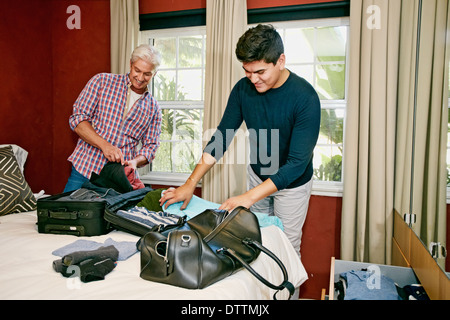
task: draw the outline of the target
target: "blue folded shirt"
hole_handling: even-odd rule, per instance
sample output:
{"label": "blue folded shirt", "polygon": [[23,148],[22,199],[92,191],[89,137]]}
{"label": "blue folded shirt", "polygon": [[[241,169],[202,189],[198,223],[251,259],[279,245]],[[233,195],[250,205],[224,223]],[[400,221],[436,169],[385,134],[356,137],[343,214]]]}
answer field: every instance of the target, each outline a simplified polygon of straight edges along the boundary
{"label": "blue folded shirt", "polygon": [[[221,206],[219,204],[205,200],[199,197],[194,195],[189,203],[186,208],[187,209],[181,210],[183,202],[179,202],[169,205],[167,209],[164,209],[164,211],[175,215],[182,216],[186,215],[189,219],[199,214],[208,209],[217,209]],[[253,212],[259,220],[260,227],[266,227],[272,225],[278,226],[281,230],[284,230],[283,224],[279,218],[275,216],[271,216],[265,213],[261,213]]]}
{"label": "blue folded shirt", "polygon": [[393,280],[381,274],[373,273],[369,271],[359,270],[352,270],[339,275],[346,280],[346,287],[344,300],[402,300],[398,294],[396,286]]}

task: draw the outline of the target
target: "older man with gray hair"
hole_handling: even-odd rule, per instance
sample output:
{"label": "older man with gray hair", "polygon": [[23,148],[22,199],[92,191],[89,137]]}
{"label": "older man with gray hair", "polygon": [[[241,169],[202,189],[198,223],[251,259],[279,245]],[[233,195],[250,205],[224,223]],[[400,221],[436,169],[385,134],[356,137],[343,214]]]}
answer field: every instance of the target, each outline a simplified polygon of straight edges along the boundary
{"label": "older man with gray hair", "polygon": [[[161,61],[160,53],[153,47],[149,45],[141,45],[134,50],[131,56],[129,73],[120,75],[108,73],[100,73],[90,79],[74,103],[73,112],[69,119],[69,124],[72,130],[78,134],[79,138],[75,149],[68,159],[72,164],[72,171],[64,190],[66,192],[78,189],[88,180],[93,172],[98,174],[107,162],[119,162],[134,169],[144,166],[153,160],[160,143],[159,137],[161,130],[161,110],[156,100],[148,91],[148,85],[156,73]],[[138,150],[139,142],[143,146]]]}

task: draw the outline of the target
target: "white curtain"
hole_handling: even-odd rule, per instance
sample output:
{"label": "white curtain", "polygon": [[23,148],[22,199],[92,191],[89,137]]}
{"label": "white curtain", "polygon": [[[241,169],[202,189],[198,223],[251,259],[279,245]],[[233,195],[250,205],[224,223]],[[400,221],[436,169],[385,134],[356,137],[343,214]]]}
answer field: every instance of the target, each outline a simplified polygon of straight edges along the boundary
{"label": "white curtain", "polygon": [[343,177],[344,183],[341,242],[341,258],[346,260],[367,261],[375,263],[386,263],[390,258],[393,223],[393,211],[395,147],[395,133],[397,94],[399,41],[401,4],[400,0],[352,0],[350,20],[350,54],[348,103],[346,125],[344,139],[344,160]]}
{"label": "white curtain", "polygon": [[[414,100],[418,11],[418,0],[351,0],[349,99],[345,132],[344,169],[344,190],[342,216],[341,249],[341,258],[347,260],[367,261],[373,263],[390,263],[393,223],[393,215],[396,209],[401,214],[409,212],[411,185],[413,181],[413,210],[424,223],[419,229],[445,229],[446,141],[447,128],[448,62],[445,58],[448,45],[446,39],[448,28],[448,0],[424,0],[420,52],[417,114],[414,122]],[[414,171],[411,175],[413,149],[414,153]]]}
{"label": "white curtain", "polygon": [[[247,13],[246,0],[207,0],[207,40],[205,90],[204,122],[203,127],[205,134],[204,140],[205,144],[214,132],[221,119],[227,103],[228,97],[235,83],[244,75],[241,65],[235,55],[235,47],[239,38],[247,29]],[[223,158],[205,175],[202,181],[202,197],[210,201],[221,203],[230,197],[244,193],[246,189],[246,150],[243,129],[242,127]]]}
{"label": "white curtain", "polygon": [[110,0],[111,40],[111,73],[124,74],[129,72],[130,64],[130,57],[133,50],[138,45],[139,29],[139,0]]}
{"label": "white curtain", "polygon": [[[401,214],[412,213],[416,215],[416,221],[411,227],[427,246],[432,241],[445,245],[446,239],[446,192],[447,176],[446,165],[448,118],[448,62],[449,46],[448,41],[450,20],[449,15],[450,6],[448,0],[428,0],[423,2],[421,13],[421,19],[419,45],[418,70],[416,64],[416,57],[411,55],[402,60],[399,72],[402,77],[412,80],[399,83],[399,91],[400,97],[398,107],[399,120],[398,125],[399,131],[398,141],[399,149],[397,153],[400,157],[397,162],[399,184],[396,188],[396,199],[395,206]],[[402,47],[401,57],[407,56],[408,49],[416,53],[415,47],[417,43],[418,0],[403,3],[402,17],[414,17],[402,23]],[[416,68],[418,72],[416,114],[414,120],[412,109],[414,102],[415,76]],[[410,161],[413,165],[403,166]]]}

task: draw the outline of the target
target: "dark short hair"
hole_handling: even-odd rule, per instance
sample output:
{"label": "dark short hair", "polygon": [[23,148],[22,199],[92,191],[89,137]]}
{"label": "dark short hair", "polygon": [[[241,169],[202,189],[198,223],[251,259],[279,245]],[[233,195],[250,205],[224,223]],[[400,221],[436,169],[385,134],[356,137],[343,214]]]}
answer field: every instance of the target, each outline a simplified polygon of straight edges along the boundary
{"label": "dark short hair", "polygon": [[284,53],[284,46],[281,37],[272,25],[264,25],[260,24],[255,27],[248,29],[240,38],[237,43],[235,52],[238,60],[242,62],[264,61],[267,63],[271,63],[276,64],[281,54]]}

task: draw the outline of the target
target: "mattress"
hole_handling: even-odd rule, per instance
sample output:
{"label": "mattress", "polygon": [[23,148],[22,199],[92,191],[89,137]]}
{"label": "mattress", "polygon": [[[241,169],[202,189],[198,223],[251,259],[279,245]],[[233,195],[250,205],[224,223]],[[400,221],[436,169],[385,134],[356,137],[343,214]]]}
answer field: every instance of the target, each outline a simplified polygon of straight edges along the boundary
{"label": "mattress", "polygon": [[[157,300],[267,300],[272,299],[275,291],[262,283],[245,269],[241,269],[230,276],[206,288],[194,290],[148,281],[140,278],[140,255],[138,251],[126,259],[118,262],[116,267],[102,280],[83,283],[77,278],[66,278],[52,268],[52,263],[59,258],[52,253],[58,249],[82,239],[103,243],[109,240],[120,242],[137,242],[140,237],[121,231],[115,230],[102,236],[86,237],[77,237],[69,235],[42,234],[37,231],[37,218],[36,211],[29,211],[0,217],[0,299],[5,300],[25,299],[30,300],[104,300],[134,300],[138,299]],[[297,288],[307,280],[307,274],[299,257],[280,227],[274,224],[269,224],[261,228],[263,245],[276,254],[286,267],[290,282]],[[262,253],[252,264],[253,268],[270,282],[279,285],[282,281],[282,273],[274,261]],[[277,299],[289,299],[289,293],[285,290],[277,294]]]}

